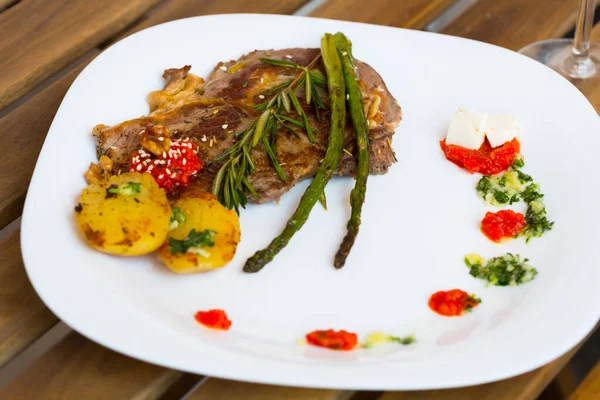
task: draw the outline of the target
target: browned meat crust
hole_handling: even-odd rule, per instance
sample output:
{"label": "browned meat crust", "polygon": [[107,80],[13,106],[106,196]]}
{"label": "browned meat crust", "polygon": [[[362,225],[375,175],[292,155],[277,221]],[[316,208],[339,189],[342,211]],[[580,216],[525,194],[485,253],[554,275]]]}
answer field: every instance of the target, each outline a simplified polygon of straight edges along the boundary
{"label": "browned meat crust", "polygon": [[[212,160],[234,144],[236,134],[247,128],[259,113],[252,107],[270,99],[261,94],[270,88],[295,78],[297,71],[262,63],[259,58],[264,57],[288,60],[303,66],[308,65],[318,54],[320,50],[295,48],[269,51],[255,51],[243,56],[238,60],[218,64],[205,82],[201,79],[189,73],[190,66],[165,71],[166,87],[161,91],[152,92],[149,96],[151,116],[138,118],[110,127],[99,125],[92,131],[97,141],[98,155],[106,155],[114,161],[113,171],[126,168],[131,153],[140,147],[139,136],[149,124],[168,128],[172,138],[191,137],[200,147],[199,155],[206,166],[188,190],[209,190],[214,176],[220,165]],[[316,128],[314,145],[310,143],[301,128],[296,129],[301,138],[295,137],[282,127],[278,132],[275,151],[288,180],[285,184],[280,180],[270,164],[262,143],[251,151],[258,169],[249,179],[261,197],[250,200],[261,203],[276,200],[302,179],[314,176],[327,147],[329,128],[329,114],[325,110],[318,119],[313,107],[303,105],[311,125]],[[384,174],[395,160],[390,139],[401,119],[401,109],[377,72],[365,63],[357,61],[358,72],[370,128],[371,174]],[[337,173],[341,175],[353,175],[356,168],[356,161],[353,155],[355,146],[353,129],[349,121],[345,133],[345,149]],[[328,104],[327,91],[319,89],[324,103]],[[303,101],[304,94],[301,88],[296,94]]]}

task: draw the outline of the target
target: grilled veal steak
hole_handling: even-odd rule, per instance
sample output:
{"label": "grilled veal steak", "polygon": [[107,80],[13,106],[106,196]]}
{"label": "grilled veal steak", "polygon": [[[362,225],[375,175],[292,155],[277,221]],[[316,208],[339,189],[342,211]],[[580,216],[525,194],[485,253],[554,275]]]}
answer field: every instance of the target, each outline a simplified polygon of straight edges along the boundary
{"label": "grilled veal steak", "polygon": [[[255,51],[237,60],[218,64],[205,82],[201,78],[188,73],[190,66],[166,70],[164,76],[167,83],[163,90],[150,93],[148,97],[151,114],[110,127],[99,125],[95,127],[93,133],[96,138],[98,155],[108,155],[115,164],[114,171],[125,170],[131,153],[140,148],[140,134],[153,125],[166,127],[173,138],[189,137],[196,141],[200,149],[198,154],[205,166],[191,187],[210,191],[210,185],[221,164],[213,161],[215,157],[225,151],[234,143],[236,134],[246,129],[259,114],[253,107],[271,98],[262,94],[270,88],[296,78],[297,70],[265,64],[258,59],[264,57],[291,61],[305,67],[319,54],[320,50],[295,48],[273,51]],[[257,145],[251,152],[258,169],[248,178],[261,197],[251,201],[264,202],[276,200],[301,180],[314,175],[327,148],[330,116],[328,111],[322,111],[318,117],[313,107],[304,105],[304,95],[302,87],[297,92],[312,127],[316,128],[314,145],[309,142],[304,131],[296,126],[299,139],[282,127],[279,128],[275,147],[277,158],[286,174],[287,182],[282,182],[272,167],[262,144]],[[401,109],[386,87],[378,73],[365,63],[356,60],[370,132],[371,174],[385,174],[394,160],[391,138],[401,118]],[[349,119],[345,134],[345,148],[337,172],[341,175],[352,175],[356,168],[354,131]],[[322,100],[327,106],[328,97],[325,89],[319,89]]]}

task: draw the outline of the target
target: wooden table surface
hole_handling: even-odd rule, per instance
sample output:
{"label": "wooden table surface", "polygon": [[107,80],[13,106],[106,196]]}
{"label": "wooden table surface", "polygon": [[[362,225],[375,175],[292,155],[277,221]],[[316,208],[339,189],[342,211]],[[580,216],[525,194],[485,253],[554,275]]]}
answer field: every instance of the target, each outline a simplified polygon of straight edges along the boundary
{"label": "wooden table surface", "polygon": [[[38,298],[26,276],[20,253],[19,221],[26,192],[36,160],[51,122],[67,89],[82,69],[108,46],[138,30],[170,20],[199,15],[240,12],[294,14],[436,31],[491,43],[515,50],[537,40],[563,36],[573,29],[578,0],[346,0],[127,0],[0,0],[0,181],[0,341],[0,368],[21,355],[60,321]],[[500,382],[459,389],[415,392],[362,392],[291,388],[235,382],[192,375],[144,363],[121,355],[96,344],[71,331],[41,356],[28,361],[28,365],[0,389],[0,399],[146,399],[187,397],[194,400],[215,399],[347,399],[526,400],[535,399],[573,355],[577,348],[538,370]],[[592,102],[600,111],[600,87],[593,93]],[[594,38],[600,42],[600,25],[594,28]]]}

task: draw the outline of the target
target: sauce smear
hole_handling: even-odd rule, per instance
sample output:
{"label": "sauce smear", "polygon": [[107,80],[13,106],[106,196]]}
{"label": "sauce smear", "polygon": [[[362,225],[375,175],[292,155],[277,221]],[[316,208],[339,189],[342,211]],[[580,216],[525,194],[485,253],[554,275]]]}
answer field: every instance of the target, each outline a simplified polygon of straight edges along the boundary
{"label": "sauce smear", "polygon": [[489,175],[501,173],[510,167],[520,152],[520,143],[516,138],[511,141],[504,144],[496,148],[492,148],[487,139],[478,150],[473,150],[455,145],[446,145],[445,139],[440,141],[440,146],[447,159],[460,167],[465,169],[470,173],[479,173]]}
{"label": "sauce smear", "polygon": [[198,311],[195,315],[196,321],[208,328],[215,329],[224,330],[228,330],[232,323],[228,318],[224,310],[217,309],[206,311]]}
{"label": "sauce smear", "polygon": [[428,303],[429,307],[435,312],[444,316],[461,316],[465,311],[469,311],[479,305],[479,303],[482,301],[473,295],[470,295],[465,291],[457,289],[446,291],[438,291],[431,296]]}
{"label": "sauce smear", "polygon": [[342,330],[336,331],[330,329],[328,330],[320,330],[314,331],[306,335],[306,339],[309,344],[334,350],[351,350],[357,346],[358,338],[356,334]]}
{"label": "sauce smear", "polygon": [[489,212],[488,211],[481,222],[481,230],[484,235],[494,242],[499,243],[505,238],[511,238],[521,233],[526,225],[525,219],[523,214],[515,212],[511,210],[502,210],[495,213]]}

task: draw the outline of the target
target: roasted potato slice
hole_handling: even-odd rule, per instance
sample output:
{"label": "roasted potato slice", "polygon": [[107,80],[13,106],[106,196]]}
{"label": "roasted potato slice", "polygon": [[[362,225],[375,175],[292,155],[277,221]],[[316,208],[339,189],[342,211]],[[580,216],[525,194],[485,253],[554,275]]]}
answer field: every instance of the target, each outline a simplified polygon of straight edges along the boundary
{"label": "roasted potato slice", "polygon": [[225,266],[234,256],[240,239],[240,228],[238,216],[233,210],[229,210],[222,206],[214,195],[204,192],[191,192],[185,194],[173,204],[173,230],[168,234],[168,239],[159,250],[159,255],[163,262],[173,271],[179,273],[190,273],[208,271]]}
{"label": "roasted potato slice", "polygon": [[79,203],[75,209],[77,214],[77,222],[87,241],[91,246],[103,252],[116,255],[131,256],[146,254],[156,250],[165,240],[169,231],[171,209],[165,191],[159,188],[151,174],[125,173],[118,176],[112,176],[106,181],[93,183],[83,190],[80,197]]}

